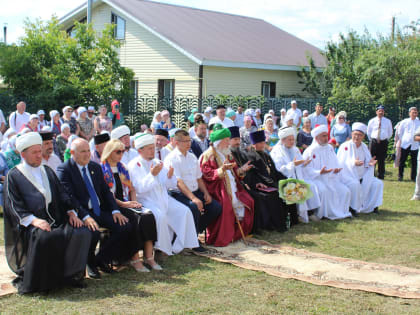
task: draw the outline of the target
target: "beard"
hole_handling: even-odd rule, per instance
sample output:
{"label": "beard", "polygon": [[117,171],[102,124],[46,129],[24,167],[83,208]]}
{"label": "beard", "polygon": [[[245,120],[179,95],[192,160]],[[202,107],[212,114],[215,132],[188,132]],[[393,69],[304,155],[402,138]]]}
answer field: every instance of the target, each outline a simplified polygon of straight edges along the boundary
{"label": "beard", "polygon": [[222,148],[224,149],[218,148],[218,151],[222,153],[223,155],[227,156],[231,153],[231,149],[229,148]]}

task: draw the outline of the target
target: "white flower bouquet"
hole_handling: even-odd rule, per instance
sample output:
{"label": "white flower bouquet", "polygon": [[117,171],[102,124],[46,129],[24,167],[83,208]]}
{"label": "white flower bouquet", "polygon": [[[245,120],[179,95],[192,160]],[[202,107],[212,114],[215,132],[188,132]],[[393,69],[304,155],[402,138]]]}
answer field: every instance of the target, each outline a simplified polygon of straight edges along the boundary
{"label": "white flower bouquet", "polygon": [[279,196],[288,204],[300,204],[311,198],[313,194],[310,188],[310,185],[301,180],[290,178],[289,179],[281,180],[279,182]]}

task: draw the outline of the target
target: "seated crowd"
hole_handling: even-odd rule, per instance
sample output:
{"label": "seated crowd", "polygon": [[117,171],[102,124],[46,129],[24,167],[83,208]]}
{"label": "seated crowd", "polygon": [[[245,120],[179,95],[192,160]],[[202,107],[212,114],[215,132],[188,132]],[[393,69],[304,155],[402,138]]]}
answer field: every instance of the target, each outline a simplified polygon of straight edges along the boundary
{"label": "seated crowd", "polygon": [[[375,161],[363,140],[367,132],[367,125],[355,123],[337,151],[329,143],[330,130],[327,117],[320,117],[323,108],[319,103],[315,114],[305,117],[298,113],[297,104],[293,102],[290,110],[277,118],[272,110],[262,118],[260,109],[232,112],[221,105],[217,107],[215,117],[211,116],[213,109],[207,108],[202,115],[195,111],[189,118],[191,130],[177,129],[168,111],[158,112],[149,128],[133,135],[125,124],[117,101],[112,101],[112,115],[106,115],[106,106],[101,106],[97,117],[93,108],[78,107],[76,116],[73,108],[65,106],[61,119],[58,111],[50,111],[51,122],[46,122],[43,110],[34,115],[25,114],[25,103],[20,102],[12,118],[14,125],[4,135],[0,162],[4,185],[4,211],[6,254],[9,265],[17,276],[14,282],[20,293],[46,291],[62,286],[85,287],[85,274],[92,278],[101,278],[101,272],[114,273],[117,265],[130,265],[138,272],[162,270],[161,263],[164,258],[190,249],[197,252],[207,252],[206,245],[225,246],[250,234],[265,231],[286,232],[293,225],[326,219],[335,220],[377,211],[382,202],[383,183],[374,176]],[[278,195],[278,181],[288,178],[302,179],[310,185],[313,196],[301,204],[287,204]]]}

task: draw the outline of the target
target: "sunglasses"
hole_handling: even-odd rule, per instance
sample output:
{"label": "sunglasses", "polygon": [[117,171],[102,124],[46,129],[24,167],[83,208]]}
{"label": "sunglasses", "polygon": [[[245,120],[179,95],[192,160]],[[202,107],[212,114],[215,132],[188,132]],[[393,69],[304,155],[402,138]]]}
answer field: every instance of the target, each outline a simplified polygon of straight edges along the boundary
{"label": "sunglasses", "polygon": [[118,150],[114,151],[117,155],[119,155],[123,154],[124,150]]}

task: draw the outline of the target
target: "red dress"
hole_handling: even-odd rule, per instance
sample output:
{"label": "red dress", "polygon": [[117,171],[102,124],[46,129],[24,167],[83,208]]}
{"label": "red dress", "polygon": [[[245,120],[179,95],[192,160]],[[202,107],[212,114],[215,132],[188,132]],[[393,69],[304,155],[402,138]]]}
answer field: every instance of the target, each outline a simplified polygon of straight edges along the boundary
{"label": "red dress", "polygon": [[[221,247],[226,246],[231,242],[242,238],[240,230],[236,222],[230,194],[231,190],[228,184],[227,176],[218,165],[222,165],[220,158],[215,155],[216,153],[212,146],[201,155],[200,166],[203,175],[202,177],[211,196],[222,205],[222,213],[217,220],[208,227],[208,233],[207,244]],[[237,190],[236,194],[237,198],[245,207],[244,217],[241,222],[241,226],[246,237],[252,231],[254,211],[254,201],[251,196],[247,193],[240,183],[236,175],[238,167],[235,165],[234,171]],[[229,162],[234,163],[233,157],[229,155]]]}

